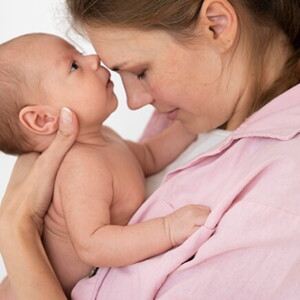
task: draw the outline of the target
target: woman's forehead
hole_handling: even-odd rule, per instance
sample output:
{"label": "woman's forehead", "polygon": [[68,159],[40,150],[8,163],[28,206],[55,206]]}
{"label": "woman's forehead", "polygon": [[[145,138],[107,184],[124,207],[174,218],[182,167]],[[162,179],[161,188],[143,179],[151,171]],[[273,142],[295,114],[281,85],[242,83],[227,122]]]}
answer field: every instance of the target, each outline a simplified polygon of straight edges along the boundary
{"label": "woman's forehead", "polygon": [[136,60],[146,59],[154,55],[166,45],[167,40],[167,36],[165,33],[158,31],[147,32],[143,31],[130,29],[108,28],[94,29],[96,28],[87,28],[87,34],[96,51],[105,64],[106,64],[111,68],[117,65],[129,64],[129,61]]}

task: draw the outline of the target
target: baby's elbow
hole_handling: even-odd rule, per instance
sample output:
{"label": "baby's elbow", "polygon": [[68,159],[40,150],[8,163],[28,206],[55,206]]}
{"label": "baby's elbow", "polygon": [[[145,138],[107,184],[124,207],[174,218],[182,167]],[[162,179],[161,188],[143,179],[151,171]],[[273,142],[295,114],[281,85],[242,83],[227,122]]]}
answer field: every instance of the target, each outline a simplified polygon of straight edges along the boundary
{"label": "baby's elbow", "polygon": [[90,245],[86,245],[82,246],[82,244],[76,251],[79,258],[82,262],[90,266],[103,267],[122,267],[132,263],[125,259],[121,257],[116,257],[113,252],[108,253],[105,249],[100,249],[96,247],[91,247]]}
{"label": "baby's elbow", "polygon": [[86,264],[90,266],[103,267],[119,267],[121,266],[118,262],[113,259],[111,259],[113,255],[111,253],[107,253],[103,247],[96,246],[92,243],[82,243],[79,245],[77,245],[76,250],[78,256],[81,261]]}
{"label": "baby's elbow", "polygon": [[75,245],[74,246],[76,252],[80,260],[84,263],[91,266],[101,266],[97,264],[95,262],[95,254],[96,250],[95,249],[90,243],[84,242],[80,242]]}

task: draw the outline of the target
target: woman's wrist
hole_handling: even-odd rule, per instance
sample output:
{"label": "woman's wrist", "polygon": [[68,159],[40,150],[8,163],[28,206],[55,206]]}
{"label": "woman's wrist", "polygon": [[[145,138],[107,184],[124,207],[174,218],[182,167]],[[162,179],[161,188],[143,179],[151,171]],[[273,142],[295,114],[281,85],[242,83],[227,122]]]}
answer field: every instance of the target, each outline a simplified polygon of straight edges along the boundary
{"label": "woman's wrist", "polygon": [[[16,299],[43,299],[47,300],[54,299],[66,299],[62,289],[54,272],[43,247],[41,239],[39,226],[37,226],[36,221],[27,215],[14,217],[9,224],[9,213],[0,221],[0,242],[1,252],[7,271],[10,285],[13,293]],[[25,280],[26,274],[31,274]]]}
{"label": "woman's wrist", "polygon": [[3,243],[6,244],[8,239],[10,239],[13,237],[25,236],[28,234],[32,235],[37,234],[38,237],[40,237],[42,233],[43,223],[43,219],[33,212],[30,212],[30,209],[26,202],[20,203],[13,201],[7,200],[5,204],[1,207],[0,214],[0,247],[2,248]]}
{"label": "woman's wrist", "polygon": [[36,235],[40,239],[41,226],[36,222],[28,215],[21,215],[19,211],[14,215],[8,212],[4,215],[2,214],[0,218],[0,248],[2,253],[5,249],[9,242],[10,241],[14,242],[14,240],[19,241],[26,237],[27,235],[32,237]]}
{"label": "woman's wrist", "polygon": [[76,139],[78,128],[78,124],[76,116],[67,108],[62,108],[59,125],[59,129],[55,138],[49,147],[40,155],[33,153],[21,155],[17,160],[10,179],[5,196],[2,200],[0,211],[0,249],[8,274],[9,282],[16,299],[52,299],[66,299],[62,288],[49,261],[42,243],[41,238],[43,227],[43,219],[51,201],[53,193],[53,188],[57,172],[62,161],[66,153],[71,147]]}

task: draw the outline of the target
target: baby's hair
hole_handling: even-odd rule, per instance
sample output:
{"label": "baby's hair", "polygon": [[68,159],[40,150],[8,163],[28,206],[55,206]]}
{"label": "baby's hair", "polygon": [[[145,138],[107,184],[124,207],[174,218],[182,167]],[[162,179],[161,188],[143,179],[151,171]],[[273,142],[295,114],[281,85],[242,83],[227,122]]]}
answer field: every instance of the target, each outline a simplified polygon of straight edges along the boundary
{"label": "baby's hair", "polygon": [[19,118],[19,113],[22,108],[23,96],[22,86],[24,83],[24,75],[20,69],[16,67],[13,63],[9,62],[7,58],[4,54],[6,50],[7,43],[0,45],[0,151],[9,154],[21,154],[29,151],[29,144],[23,131]]}
{"label": "baby's hair", "polygon": [[[250,41],[249,65],[257,75],[254,89],[252,106],[249,110],[249,114],[257,110],[278,95],[299,83],[300,79],[300,68],[299,63],[300,53],[299,49],[300,43],[300,0],[229,0],[237,13],[240,30],[238,42],[243,38]],[[87,0],[67,0],[67,6],[71,16],[71,25],[78,30],[78,25],[88,25],[95,28],[102,26],[137,29],[148,31],[153,30],[161,30],[165,31],[178,40],[183,42],[188,38],[193,37],[193,30],[196,24],[204,0]],[[278,43],[280,34],[286,36],[286,47],[290,52],[290,56],[281,71],[279,76],[271,86],[266,87],[262,80],[264,69],[264,63],[268,55],[272,55],[272,45]]]}

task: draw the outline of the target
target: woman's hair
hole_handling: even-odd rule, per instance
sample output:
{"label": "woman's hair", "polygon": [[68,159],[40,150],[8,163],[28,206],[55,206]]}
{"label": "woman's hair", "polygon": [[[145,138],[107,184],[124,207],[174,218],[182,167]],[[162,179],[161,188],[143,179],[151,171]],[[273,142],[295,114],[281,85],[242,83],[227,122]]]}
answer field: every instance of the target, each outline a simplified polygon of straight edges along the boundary
{"label": "woman's hair", "polygon": [[0,47],[0,151],[10,154],[21,154],[29,151],[28,148],[29,144],[22,129],[19,119],[19,113],[23,106],[22,105],[23,93],[21,88],[24,83],[24,74],[17,68],[14,65],[7,62],[7,58],[3,55],[5,44],[1,44]]}
{"label": "woman's hair", "polygon": [[[249,114],[259,109],[268,102],[288,89],[299,83],[300,73],[300,66],[299,62],[300,54],[300,0],[228,0],[235,9],[238,17],[239,27],[239,39],[246,36],[250,43],[250,65],[255,67],[256,81],[253,102]],[[179,40],[185,37],[193,36],[193,30],[200,12],[203,0],[66,0],[68,9],[72,18],[73,26],[82,25],[88,25],[95,28],[104,26],[145,30],[164,30]],[[273,55],[270,51],[270,45],[278,43],[280,36],[284,33],[288,41],[287,45],[290,55],[276,80],[268,88],[262,82],[265,61],[268,55]]]}

